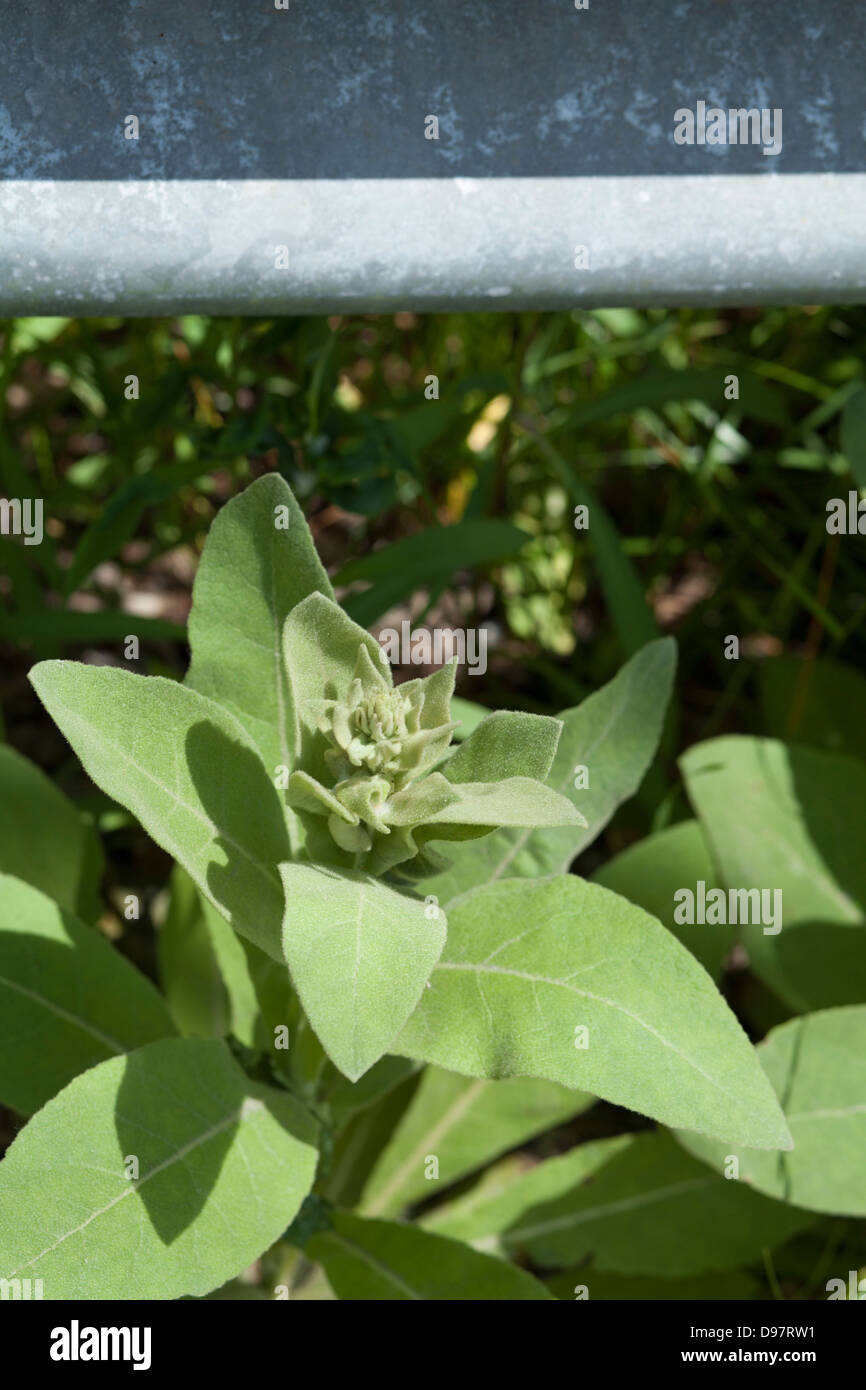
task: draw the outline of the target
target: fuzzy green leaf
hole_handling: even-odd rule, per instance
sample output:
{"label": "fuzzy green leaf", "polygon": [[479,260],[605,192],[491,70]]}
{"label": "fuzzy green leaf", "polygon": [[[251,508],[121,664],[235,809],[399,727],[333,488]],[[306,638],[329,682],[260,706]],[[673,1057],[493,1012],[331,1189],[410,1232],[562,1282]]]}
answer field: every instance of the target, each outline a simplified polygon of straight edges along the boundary
{"label": "fuzzy green leaf", "polygon": [[461,1243],[427,1233],[414,1227],[391,1222],[366,1220],[340,1211],[333,1216],[333,1230],[313,1237],[305,1249],[309,1257],[321,1263],[339,1299],[358,1301],[408,1301],[412,1300],[473,1301],[551,1300],[552,1296],[541,1283],[522,1270],[479,1253]]}
{"label": "fuzzy green leaf", "polygon": [[498,711],[487,716],[454,753],[445,765],[444,772],[449,781],[457,783],[492,782],[517,776],[529,778],[544,782],[549,774],[563,726],[560,721],[549,717],[510,711]]}
{"label": "fuzzy green leaf", "polygon": [[616,895],[572,875],[544,881],[512,880],[476,890],[451,907],[447,946],[416,1011],[392,1050],[467,1075],[495,1078],[516,1075],[543,1077],[594,1094],[670,1124],[759,1147],[787,1147],[791,1141],[777,1101],[739,1024],[700,965],[656,920]]}
{"label": "fuzzy green leaf", "polygon": [[[196,576],[189,625],[191,661],[185,684],[227,707],[247,731],[271,778],[278,764],[293,770],[297,751],[292,739],[296,716],[283,655],[283,628],[287,614],[313,591],[333,598],[331,585],[316,552],[307,523],[289,487],[279,475],[272,474],[255,481],[220,510],[209,533]],[[288,517],[288,528],[276,527],[277,508],[286,508],[279,518]]]}
{"label": "fuzzy green leaf", "polygon": [[[566,871],[574,859],[600,834],[618,806],[638,789],[658,745],[676,665],[676,645],[671,637],[649,643],[634,656],[607,685],[558,717],[564,725],[547,785],[570,800],[584,819],[559,828],[498,830],[477,844],[449,848],[450,869],[424,881],[423,892],[436,895],[444,905],[472,887],[511,877],[541,877]],[[575,768],[586,766],[590,780],[587,788],[575,788]]]}
{"label": "fuzzy green leaf", "polygon": [[690,1151],[717,1167],[723,1167],[729,1154],[738,1155],[740,1180],[771,1196],[809,1210],[860,1217],[866,1216],[866,1187],[863,1180],[866,1145],[866,1004],[823,1011],[790,1021],[773,1030],[757,1048],[757,1055],[784,1108],[795,1146],[788,1154],[770,1155],[728,1145],[717,1145],[693,1135],[680,1135],[681,1141]]}
{"label": "fuzzy green leaf", "polygon": [[[501,1081],[470,1079],[432,1067],[426,1069],[410,1106],[391,1135],[365,1189],[361,1209],[370,1216],[392,1216],[415,1201],[431,1196],[505,1151],[585,1110],[595,1099],[553,1083],[534,1079],[515,1078]],[[430,1156],[437,1160],[435,1179],[427,1171]]]}
{"label": "fuzzy green leaf", "polygon": [[[166,1299],[204,1295],[238,1274],[274,1242],[292,1219],[312,1182],[316,1165],[315,1126],[305,1111],[286,1094],[248,1081],[223,1042],[170,1038],[100,1064],[75,1079],[24,1127],[0,1164],[0,1278],[43,1279],[45,1299]],[[138,1179],[127,1176],[131,1157],[138,1159]]]}
{"label": "fuzzy green leaf", "polygon": [[863,853],[862,815],[866,800],[866,766],[860,760],[770,740],[727,735],[694,746],[679,760],[691,800],[698,812],[726,886],[783,890],[783,932],[794,924],[812,921],[858,926],[866,924],[866,857]]}
{"label": "fuzzy green leaf", "polygon": [[318,704],[322,698],[343,699],[347,693],[355,671],[360,649],[365,649],[370,657],[372,669],[380,674],[387,685],[391,685],[390,669],[382,657],[382,650],[376,640],[351,620],[336,603],[319,593],[313,593],[294,608],[285,622],[283,634],[283,650],[291,692],[294,723],[291,743],[298,750],[293,765],[321,781],[331,781],[324,758],[326,744],[318,728]]}
{"label": "fuzzy green leaf", "polygon": [[703,880],[708,891],[718,886],[716,871],[703,830],[696,820],[682,822],[649,836],[618,854],[593,875],[593,881],[623,896],[661,921],[695,956],[714,978],[718,978],[723,964],[735,941],[735,929],[728,925],[708,924],[680,924],[675,921],[675,892]]}
{"label": "fuzzy green leaf", "polygon": [[[761,921],[750,920],[735,929],[746,948],[752,972],[798,1012],[862,1001],[866,984],[866,865],[862,842],[862,809],[866,802],[866,765],[861,760],[771,740],[730,736],[693,746],[680,761],[689,795],[700,817],[725,889],[761,892]],[[719,930],[696,926],[679,928],[684,932]],[[774,919],[776,906],[781,908],[780,931]]]}
{"label": "fuzzy green leaf", "polygon": [[36,766],[6,744],[0,747],[0,869],[28,882],[86,921],[92,921],[99,913],[98,884],[102,871],[102,852],[95,834],[82,818],[75,807]]}
{"label": "fuzzy green leaf", "polygon": [[26,1116],[34,1112],[78,1074],[100,1062],[175,1032],[166,1004],[151,984],[99,932],[87,927],[40,891],[17,879],[0,874],[0,1101]]}
{"label": "fuzzy green leaf", "polygon": [[365,1073],[388,1049],[418,1001],[443,946],[446,929],[444,913],[434,909],[427,916],[424,903],[404,895],[376,879],[354,871],[341,873],[310,865],[286,864],[281,866],[286,899],[284,949],[294,985],[313,1028],[335,1066],[353,1081]]}
{"label": "fuzzy green leaf", "polygon": [[725,1178],[683,1152],[669,1134],[659,1131],[583,1144],[562,1157],[547,1160],[516,1178],[502,1190],[473,1200],[470,1192],[453,1213],[434,1214],[425,1227],[469,1242],[485,1252],[505,1255],[528,1254],[534,1263],[545,1268],[575,1265],[591,1257],[593,1269],[670,1277],[692,1276],[748,1263],[814,1223],[815,1217],[760,1195],[745,1184]]}
{"label": "fuzzy green leaf", "polygon": [[[458,793],[457,798],[428,816],[425,823],[430,826],[485,826],[580,827],[585,825],[582,815],[567,799],[543,783],[524,776],[515,776],[499,781],[478,783],[469,781],[454,783],[452,789]],[[428,838],[436,839],[436,833],[428,832]]]}
{"label": "fuzzy green leaf", "polygon": [[288,857],[288,840],[279,797],[247,735],[232,715],[204,696],[162,677],[142,677],[120,669],[88,666],[66,661],[47,661],[35,666],[29,676],[44,705],[74,748],[88,774],[105,792],[129,808],[152,837],[186,868],[196,884],[233,926],[275,959],[282,960],[280,941],[284,901],[276,864]]}

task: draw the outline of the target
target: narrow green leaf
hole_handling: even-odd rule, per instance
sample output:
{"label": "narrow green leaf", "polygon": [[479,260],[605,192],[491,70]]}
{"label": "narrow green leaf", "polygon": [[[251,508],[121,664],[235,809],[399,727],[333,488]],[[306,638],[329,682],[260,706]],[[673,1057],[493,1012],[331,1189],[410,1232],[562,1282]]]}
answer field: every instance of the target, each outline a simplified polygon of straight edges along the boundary
{"label": "narrow green leaf", "polygon": [[[170,1038],[100,1064],[74,1080],[24,1127],[0,1165],[0,1278],[42,1279],[46,1299],[174,1299],[187,1295],[202,1296],[237,1275],[274,1242],[292,1220],[313,1180],[316,1160],[315,1127],[306,1112],[286,1094],[249,1081],[221,1042]],[[129,1177],[132,1157],[138,1161],[138,1178]]]}
{"label": "narrow green leaf", "polygon": [[616,525],[588,486],[572,477],[568,488],[577,503],[587,507],[591,520],[587,533],[609,612],[623,652],[628,657],[635,655],[647,644],[658,638],[658,627],[647,601],[640,575],[631,559],[624,549]]}
{"label": "narrow green leaf", "polygon": [[361,1210],[369,1216],[392,1216],[415,1201],[436,1195],[440,1190],[507,1150],[585,1110],[595,1099],[545,1080],[517,1078],[500,1081],[470,1079],[430,1066],[425,1071],[410,1105],[390,1137],[364,1191]]}
{"label": "narrow green leaf", "polygon": [[451,907],[447,945],[418,1007],[392,1050],[466,1075],[495,1078],[516,1075],[543,1077],[594,1094],[670,1124],[765,1148],[787,1147],[791,1142],[778,1103],[739,1024],[700,965],[654,918],[608,891],[570,875],[539,882],[513,880],[478,889]]}
{"label": "narrow green leaf", "polygon": [[134,534],[142,514],[148,505],[162,501],[168,494],[167,484],[149,473],[129,477],[100,510],[98,517],[86,530],[79,541],[71,564],[65,575],[65,593],[70,594],[80,587],[101,561],[117,557],[123,546]]}
{"label": "narrow green leaf", "polygon": [[229,712],[199,693],[162,677],[143,677],[118,669],[51,660],[35,666],[29,675],[38,695],[77,753],[87,773],[108,794],[132,811],[148,833],[187,869],[196,884],[241,935],[247,936],[275,959],[282,960],[280,941],[284,900],[276,864],[288,857],[288,841],[279,797],[246,733]]}
{"label": "narrow green leaf", "polygon": [[99,912],[98,886],[104,863],[98,839],[74,806],[35,765],[7,745],[0,745],[0,870],[14,874],[53,898],[63,907],[91,921]]}
{"label": "narrow green leaf", "polygon": [[373,586],[364,592],[350,596],[343,605],[352,618],[363,626],[370,626],[388,610],[421,588],[450,582],[457,571],[468,567],[494,564],[514,556],[531,537],[507,521],[496,519],[463,521],[446,527],[433,527],[355,560],[343,568],[335,578],[339,585],[366,580]]}
{"label": "narrow green leaf", "polygon": [[524,1271],[477,1252],[458,1242],[429,1234],[417,1228],[392,1222],[365,1220],[340,1211],[334,1215],[332,1231],[314,1237],[306,1247],[309,1257],[321,1263],[337,1296],[343,1300],[366,1301],[408,1301],[412,1300],[473,1301],[551,1300],[552,1296],[544,1286]]}
{"label": "narrow green leaf", "polygon": [[[568,419],[569,431],[581,430],[590,424],[645,407],[661,407],[677,401],[701,400],[721,412],[727,407],[724,397],[724,375],[716,367],[668,369],[646,373],[576,408]],[[742,408],[756,419],[783,426],[789,422],[789,412],[784,395],[774,386],[744,370],[740,383]]]}
{"label": "narrow green leaf", "polygon": [[30,1115],[75,1077],[90,1066],[175,1032],[166,1006],[152,984],[100,935],[29,884],[0,873],[0,1101],[24,1115]]}
{"label": "narrow green leaf", "polygon": [[[423,892],[435,895],[444,905],[476,885],[514,877],[539,877],[566,871],[576,856],[597,838],[619,805],[637,790],[656,751],[673,682],[677,646],[669,637],[641,649],[611,681],[576,707],[559,715],[564,725],[547,785],[568,798],[587,821],[586,829],[576,826],[538,830],[502,829],[469,846],[449,846],[450,869],[425,881]],[[589,786],[574,785],[585,780],[579,770],[585,767]]]}
{"label": "narrow green leaf", "polygon": [[855,480],[860,488],[866,488],[866,387],[861,386],[850,395],[843,410],[841,425],[841,445]]}
{"label": "narrow green leaf", "polygon": [[409,1059],[390,1056],[384,1056],[355,1083],[334,1070],[334,1080],[325,1093],[325,1099],[334,1116],[337,1127],[341,1127],[353,1116],[378,1102],[420,1069],[420,1064]]}
{"label": "narrow green leaf", "polygon": [[764,1193],[809,1210],[858,1217],[866,1216],[866,1186],[863,1179],[866,1144],[866,1004],[823,1011],[788,1022],[771,1031],[756,1052],[783,1106],[795,1145],[789,1153],[770,1155],[729,1145],[718,1145],[692,1135],[680,1135],[681,1141],[692,1153],[717,1167],[723,1167],[732,1153],[739,1159],[739,1179]]}
{"label": "narrow green leaf", "polygon": [[445,942],[445,916],[440,910],[427,915],[423,901],[411,898],[362,873],[333,871],[302,864],[281,865],[286,901],[283,947],[291,975],[306,1013],[329,1057],[343,1074],[355,1081],[386,1052],[414,1008]]}
{"label": "narrow green leaf", "polygon": [[164,920],[159,927],[156,942],[160,984],[169,1009],[179,1032],[184,1036],[215,1038],[226,1036],[230,1030],[230,1004],[197,888],[184,869],[175,864],[170,881],[170,896]]}
{"label": "narrow green leaf", "polygon": [[815,1222],[815,1217],[760,1195],[745,1184],[725,1178],[683,1152],[669,1134],[659,1131],[581,1145],[564,1156],[543,1162],[518,1178],[503,1192],[434,1224],[437,1231],[468,1241],[488,1253],[529,1256],[537,1266],[554,1267],[576,1265],[591,1258],[593,1270],[682,1278],[732,1268],[759,1258],[763,1249],[772,1249]]}
{"label": "narrow green leaf", "polygon": [[[383,1137],[395,1128],[410,1102],[424,1070],[418,1063],[411,1063],[412,1069],[396,1085],[388,1087],[372,1104],[355,1112],[336,1138],[330,1170],[322,1179],[321,1188],[323,1197],[335,1205],[347,1208],[357,1206],[367,1181],[381,1154]],[[361,1085],[385,1062],[394,1059],[388,1058],[378,1063],[362,1078]]]}

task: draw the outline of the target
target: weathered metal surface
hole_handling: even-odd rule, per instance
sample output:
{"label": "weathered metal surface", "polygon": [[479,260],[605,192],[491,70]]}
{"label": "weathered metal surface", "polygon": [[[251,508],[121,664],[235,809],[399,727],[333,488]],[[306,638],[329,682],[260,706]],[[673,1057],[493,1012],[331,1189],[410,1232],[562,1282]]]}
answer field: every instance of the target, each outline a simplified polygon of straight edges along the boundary
{"label": "weathered metal surface", "polygon": [[[850,301],[866,296],[866,10],[845,0],[767,0],[759,6],[707,0],[593,0],[581,11],[569,0],[392,0],[353,5],[296,0],[279,11],[271,0],[33,0],[3,6],[0,49],[0,312],[319,312],[334,309],[563,307],[571,304]],[[764,154],[767,143],[677,144],[676,111],[763,108],[777,125],[779,153]],[[138,139],[123,138],[128,116],[138,117]],[[425,139],[430,115],[439,118],[439,139]]]}

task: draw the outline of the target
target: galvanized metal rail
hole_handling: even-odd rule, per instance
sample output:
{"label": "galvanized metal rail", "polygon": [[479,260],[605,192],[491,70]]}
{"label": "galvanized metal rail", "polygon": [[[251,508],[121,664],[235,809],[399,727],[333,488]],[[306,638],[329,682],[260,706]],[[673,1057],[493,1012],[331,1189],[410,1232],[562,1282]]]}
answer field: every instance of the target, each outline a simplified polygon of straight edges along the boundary
{"label": "galvanized metal rail", "polygon": [[866,291],[866,9],[850,0],[764,0],[760,6],[703,0],[590,0],[586,9],[569,0],[370,0],[363,5],[303,0],[159,0],[3,0],[0,12],[0,313],[254,313],[567,307],[571,305],[860,301]]}

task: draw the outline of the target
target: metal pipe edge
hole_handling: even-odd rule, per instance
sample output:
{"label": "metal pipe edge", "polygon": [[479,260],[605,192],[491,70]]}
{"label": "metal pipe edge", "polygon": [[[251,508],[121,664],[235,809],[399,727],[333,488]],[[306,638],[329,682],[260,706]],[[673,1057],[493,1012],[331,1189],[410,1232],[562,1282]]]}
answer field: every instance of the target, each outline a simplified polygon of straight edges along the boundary
{"label": "metal pipe edge", "polygon": [[307,180],[8,181],[0,185],[0,313],[7,315],[165,315],[193,312],[243,315],[568,309],[573,307],[852,303],[866,300],[866,173],[807,173],[697,176]]}

